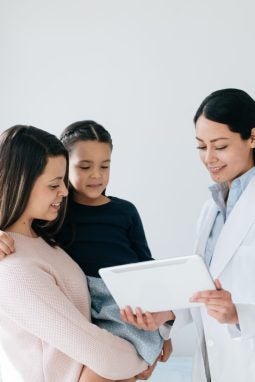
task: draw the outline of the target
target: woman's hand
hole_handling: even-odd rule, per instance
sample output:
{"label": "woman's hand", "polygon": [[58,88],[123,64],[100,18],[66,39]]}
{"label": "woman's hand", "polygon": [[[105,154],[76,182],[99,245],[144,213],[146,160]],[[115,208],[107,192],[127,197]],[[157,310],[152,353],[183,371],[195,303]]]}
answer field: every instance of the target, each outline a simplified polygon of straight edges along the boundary
{"label": "woman's hand", "polygon": [[120,314],[123,321],[136,327],[140,329],[151,331],[153,331],[157,330],[160,326],[166,322],[166,321],[175,319],[175,315],[172,311],[154,312],[156,313],[145,312],[144,314],[140,308],[135,308],[135,314],[129,306],[128,306],[124,308],[126,309],[121,309]]}
{"label": "woman's hand", "polygon": [[207,309],[208,314],[214,318],[221,323],[234,324],[238,324],[238,317],[237,313],[236,308],[232,300],[231,293],[223,289],[220,282],[217,278],[215,281],[216,290],[202,291],[195,293],[190,300],[192,302],[200,302],[205,304]]}
{"label": "woman's hand", "polygon": [[14,241],[12,237],[7,233],[3,231],[0,230],[0,260],[4,258],[6,256],[14,252],[15,250],[14,245]]}

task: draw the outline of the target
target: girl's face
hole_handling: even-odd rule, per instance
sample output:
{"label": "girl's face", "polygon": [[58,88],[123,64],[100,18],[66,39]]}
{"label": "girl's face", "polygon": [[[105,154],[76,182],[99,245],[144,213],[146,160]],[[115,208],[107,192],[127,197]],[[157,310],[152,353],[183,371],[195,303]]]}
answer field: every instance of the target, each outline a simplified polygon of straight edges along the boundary
{"label": "girl's face", "polygon": [[99,204],[106,198],[101,194],[107,186],[109,180],[111,153],[111,147],[108,143],[104,143],[96,141],[79,141],[74,144],[69,155],[70,159],[69,164],[69,178],[74,190],[74,200],[81,204]]}
{"label": "girl's face", "polygon": [[22,216],[31,222],[34,219],[40,219],[48,221],[52,221],[56,219],[60,208],[61,203],[68,193],[67,189],[64,182],[64,178],[66,173],[66,168],[67,164],[64,156],[59,156],[55,157],[49,157],[47,164],[42,174],[36,180],[30,195],[27,206]]}
{"label": "girl's face", "polygon": [[201,115],[198,119],[196,125],[196,139],[198,143],[198,148],[200,152],[200,158],[205,165],[214,181],[218,183],[226,182],[230,185],[233,180],[243,174],[254,166],[253,153],[254,142],[252,138],[245,140],[242,139],[239,133],[232,132],[227,125],[209,120]]}

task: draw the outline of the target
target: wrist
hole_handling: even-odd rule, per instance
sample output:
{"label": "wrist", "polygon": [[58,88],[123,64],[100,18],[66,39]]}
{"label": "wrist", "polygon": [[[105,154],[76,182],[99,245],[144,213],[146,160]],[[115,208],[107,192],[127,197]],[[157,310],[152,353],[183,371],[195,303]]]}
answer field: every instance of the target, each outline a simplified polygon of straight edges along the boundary
{"label": "wrist", "polygon": [[172,326],[175,320],[175,315],[171,310],[170,312],[166,312],[168,313],[167,315],[167,319],[165,323],[171,326]]}

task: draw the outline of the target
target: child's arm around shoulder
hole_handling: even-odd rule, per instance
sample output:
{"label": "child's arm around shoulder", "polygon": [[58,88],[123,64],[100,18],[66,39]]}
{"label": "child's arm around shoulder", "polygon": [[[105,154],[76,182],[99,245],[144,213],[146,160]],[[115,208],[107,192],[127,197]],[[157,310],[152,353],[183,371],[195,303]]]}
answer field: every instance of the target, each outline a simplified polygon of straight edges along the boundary
{"label": "child's arm around shoulder", "polygon": [[0,230],[0,260],[2,260],[5,256],[9,255],[15,251],[15,243],[13,238],[6,232]]}

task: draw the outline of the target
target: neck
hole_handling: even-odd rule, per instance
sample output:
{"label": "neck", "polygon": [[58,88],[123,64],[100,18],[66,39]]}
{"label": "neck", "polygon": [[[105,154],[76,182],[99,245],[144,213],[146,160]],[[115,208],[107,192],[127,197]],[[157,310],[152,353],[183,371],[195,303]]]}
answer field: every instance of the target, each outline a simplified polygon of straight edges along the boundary
{"label": "neck", "polygon": [[34,238],[38,236],[34,231],[32,227],[32,222],[23,221],[19,219],[18,221],[8,227],[6,231],[18,233],[26,236]]}
{"label": "neck", "polygon": [[79,204],[91,206],[97,206],[109,203],[110,199],[106,196],[105,195],[101,195],[97,198],[93,199],[91,198],[87,198],[82,195],[81,196],[76,194],[74,194],[74,201]]}

